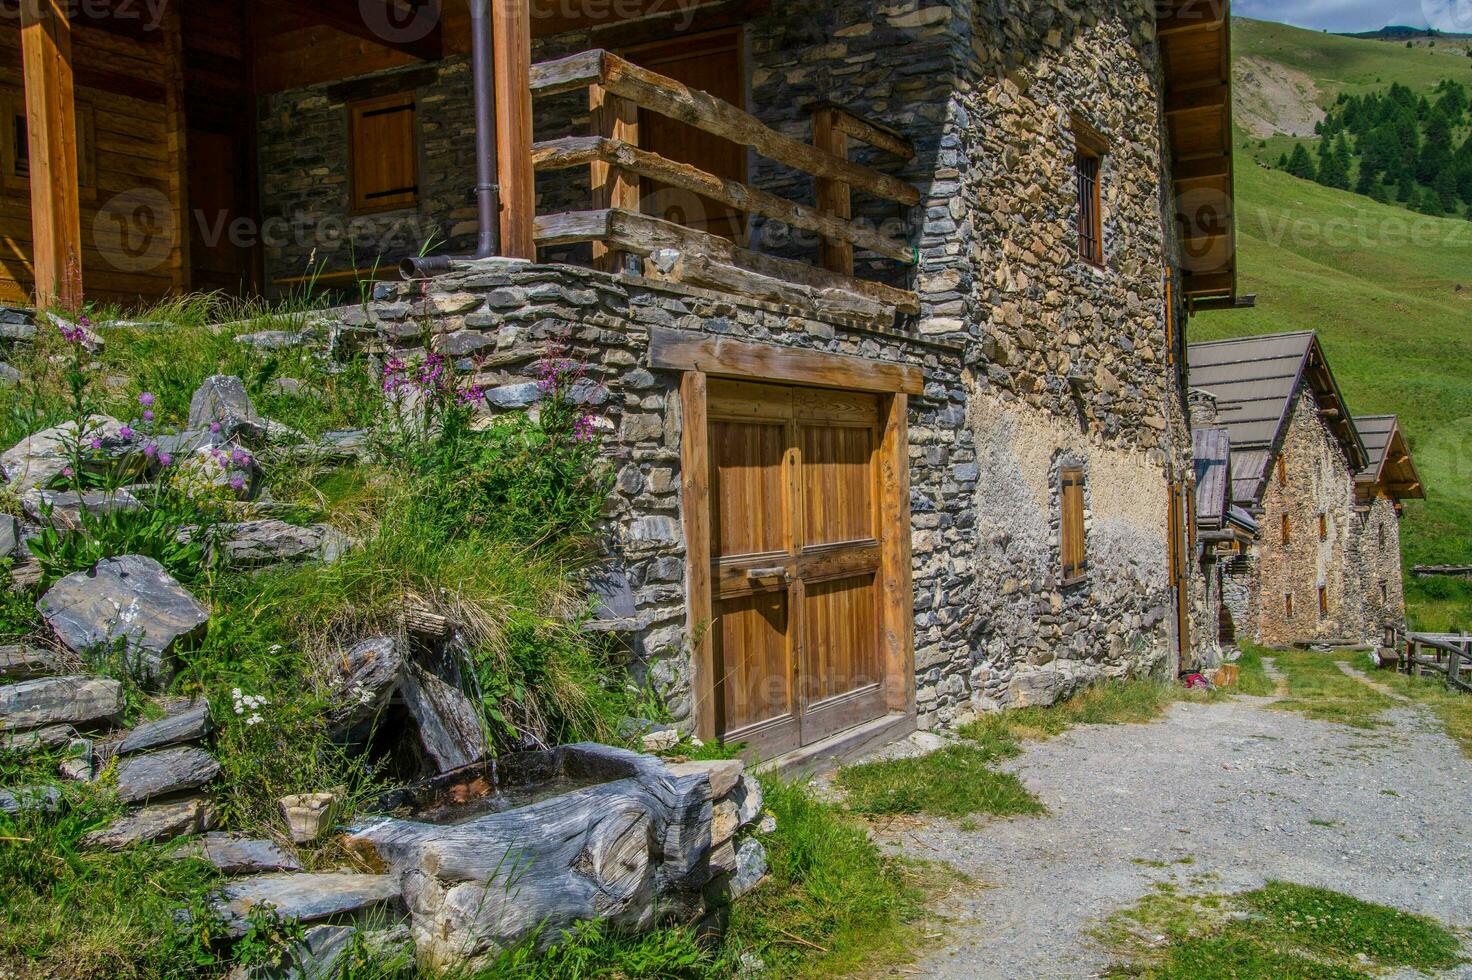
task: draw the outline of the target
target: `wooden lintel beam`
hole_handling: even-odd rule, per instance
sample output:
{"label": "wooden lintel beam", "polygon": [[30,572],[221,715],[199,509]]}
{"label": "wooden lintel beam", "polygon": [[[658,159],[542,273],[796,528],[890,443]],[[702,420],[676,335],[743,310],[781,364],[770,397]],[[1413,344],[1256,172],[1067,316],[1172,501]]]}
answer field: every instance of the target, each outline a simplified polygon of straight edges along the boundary
{"label": "wooden lintel beam", "polygon": [[650,330],[649,365],[656,369],[700,372],[704,374],[862,391],[918,395],[923,393],[924,377],[921,369],[913,365],[736,340],[722,336],[656,327]]}
{"label": "wooden lintel beam", "polygon": [[60,0],[28,0],[21,5],[21,40],[30,164],[31,215],[33,239],[32,251],[37,305],[42,308],[57,304],[70,308],[80,306],[83,293],[82,273],[79,169],[70,23]]}

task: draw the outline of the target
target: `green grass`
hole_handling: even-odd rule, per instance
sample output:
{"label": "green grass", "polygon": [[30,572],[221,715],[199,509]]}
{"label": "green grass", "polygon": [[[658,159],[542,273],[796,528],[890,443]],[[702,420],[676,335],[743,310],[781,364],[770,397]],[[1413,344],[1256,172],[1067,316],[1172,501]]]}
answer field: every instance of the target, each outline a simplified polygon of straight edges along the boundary
{"label": "green grass", "polygon": [[1288,697],[1273,704],[1274,708],[1295,712],[1316,720],[1332,722],[1362,729],[1373,729],[1381,726],[1383,713],[1396,704],[1393,700],[1359,680],[1344,673],[1336,664],[1340,661],[1350,662],[1355,667],[1368,666],[1368,659],[1358,655],[1339,652],[1323,653],[1308,651],[1267,651],[1253,649],[1258,656],[1266,653],[1273,657],[1279,670],[1287,679]]}
{"label": "green grass", "polygon": [[1395,969],[1444,970],[1461,963],[1459,938],[1432,920],[1328,890],[1272,880],[1262,888],[1240,894],[1180,896],[1167,885],[1129,909],[1115,915],[1099,936],[1121,959],[1108,976],[1179,980],[1350,980]]}
{"label": "green grass", "polygon": [[837,779],[850,811],[868,816],[926,813],[938,817],[957,818],[979,813],[1002,815],[1042,814],[1046,810],[1015,775],[996,771],[992,766],[1002,756],[993,749],[970,743],[960,743],[920,757],[865,763],[840,769]]}
{"label": "green grass", "polygon": [[1274,694],[1274,684],[1267,674],[1262,661],[1262,650],[1245,644],[1241,650],[1241,655],[1236,662],[1239,668],[1239,678],[1237,686],[1233,689],[1233,693],[1255,696],[1270,696]]}
{"label": "green grass", "polygon": [[[1464,562],[1472,550],[1472,370],[1472,335],[1466,328],[1472,306],[1472,222],[1412,215],[1401,209],[1239,162],[1237,180],[1240,291],[1258,296],[1256,309],[1198,315],[1190,322],[1193,342],[1309,328],[1317,332],[1351,409],[1356,415],[1399,414],[1429,500],[1407,502],[1402,531],[1405,565]],[[1430,586],[1407,576],[1407,601],[1413,621],[1418,628],[1438,630],[1472,624],[1472,589],[1465,584]]]}
{"label": "green grass", "polygon": [[1264,21],[1235,17],[1232,22],[1233,57],[1259,57],[1308,75],[1320,88],[1320,105],[1329,106],[1341,91],[1359,95],[1382,89],[1397,81],[1419,92],[1432,90],[1444,78],[1472,81],[1472,59],[1465,56],[1466,42],[1440,43],[1434,49],[1419,45],[1409,49],[1402,44],[1350,38]]}
{"label": "green grass", "polygon": [[1154,721],[1174,702],[1185,699],[1200,700],[1202,695],[1189,692],[1172,684],[1142,681],[1101,683],[1093,686],[1064,702],[1048,708],[1032,707],[984,715],[962,728],[961,735],[1001,754],[1022,740],[1051,738],[1079,724],[1139,724]]}

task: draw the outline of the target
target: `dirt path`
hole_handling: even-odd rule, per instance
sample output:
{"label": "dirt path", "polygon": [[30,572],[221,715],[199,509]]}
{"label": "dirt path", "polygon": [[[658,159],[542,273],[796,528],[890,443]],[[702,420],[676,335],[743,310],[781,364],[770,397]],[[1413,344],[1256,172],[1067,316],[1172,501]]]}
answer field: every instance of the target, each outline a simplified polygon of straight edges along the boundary
{"label": "dirt path", "polygon": [[1280,698],[1286,698],[1291,694],[1287,677],[1278,669],[1276,659],[1271,657],[1263,657],[1262,662],[1266,676],[1274,685],[1274,696]]}
{"label": "dirt path", "polygon": [[1451,926],[1472,927],[1472,839],[1447,833],[1447,814],[1463,814],[1472,795],[1472,765],[1421,708],[1399,706],[1386,716],[1392,725],[1370,733],[1267,708],[1268,699],[1242,698],[1218,704],[1177,704],[1162,721],[1146,726],[1082,727],[1049,742],[1033,743],[1010,765],[1052,811],[1043,818],[993,819],[968,832],[939,819],[880,838],[891,848],[920,858],[948,860],[985,887],[960,892],[937,911],[953,920],[948,944],[920,960],[906,975],[969,978],[1094,977],[1111,961],[1091,939],[1089,932],[1111,913],[1134,903],[1162,881],[1197,891],[1224,892],[1256,887],[1270,877],[1321,886],[1439,918]]}
{"label": "dirt path", "polygon": [[1342,672],[1364,684],[1371,689],[1395,701],[1406,703],[1410,701],[1408,697],[1395,691],[1381,682],[1375,680],[1365,673],[1344,661],[1336,661],[1336,665]]}

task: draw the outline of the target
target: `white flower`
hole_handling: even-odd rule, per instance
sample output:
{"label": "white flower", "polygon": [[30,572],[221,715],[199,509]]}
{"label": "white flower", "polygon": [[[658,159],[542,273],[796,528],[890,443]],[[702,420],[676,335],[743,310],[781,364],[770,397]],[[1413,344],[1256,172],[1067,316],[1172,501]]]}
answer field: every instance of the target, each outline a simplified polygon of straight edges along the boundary
{"label": "white flower", "polygon": [[263,721],[262,717],[258,714],[254,714],[246,720],[247,726],[255,726]]}

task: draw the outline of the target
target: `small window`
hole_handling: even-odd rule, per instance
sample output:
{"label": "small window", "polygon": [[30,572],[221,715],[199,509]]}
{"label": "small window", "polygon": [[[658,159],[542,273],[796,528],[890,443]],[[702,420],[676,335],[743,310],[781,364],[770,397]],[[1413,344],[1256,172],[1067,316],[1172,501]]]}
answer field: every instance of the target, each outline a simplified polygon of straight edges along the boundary
{"label": "small window", "polygon": [[1378,533],[1379,547],[1383,549],[1387,546],[1387,533],[1386,526],[1382,523],[1378,529]]}
{"label": "small window", "polygon": [[[3,88],[0,92],[0,180],[7,189],[28,194],[30,185],[31,159],[28,122],[24,97],[19,89]],[[96,112],[93,104],[78,96],[74,102],[77,138],[78,187],[84,200],[95,200],[97,184],[95,125]]]}
{"label": "small window", "polygon": [[1286,486],[1287,482],[1287,477],[1286,458],[1280,455],[1277,460],[1276,467],[1276,477],[1279,486]]}
{"label": "small window", "polygon": [[1319,538],[1320,542],[1328,540],[1328,526],[1326,514],[1321,512],[1318,516]]}
{"label": "small window", "polygon": [[1292,593],[1286,593],[1284,596],[1284,610],[1285,618],[1291,620],[1294,615],[1294,603]]}
{"label": "small window", "polygon": [[1328,599],[1326,586],[1322,585],[1318,587],[1318,597],[1319,617],[1324,618],[1328,616]]}
{"label": "small window", "polygon": [[1281,544],[1288,545],[1291,541],[1291,524],[1289,515],[1285,514],[1281,516]]}
{"label": "small window", "polygon": [[1075,154],[1078,248],[1080,257],[1091,263],[1102,266],[1105,258],[1103,245],[1102,192],[1103,161],[1109,150],[1108,142],[1100,132],[1076,115],[1072,123],[1075,139]]}
{"label": "small window", "polygon": [[1062,572],[1065,585],[1081,580],[1087,572],[1087,563],[1084,494],[1084,474],[1082,468],[1068,468],[1061,471],[1061,544]]}
{"label": "small window", "polygon": [[352,204],[354,213],[367,213],[416,207],[419,199],[416,105],[412,92],[354,103],[349,106],[350,124],[350,163]]}
{"label": "small window", "polygon": [[1388,602],[1389,598],[1388,588],[1388,584],[1386,580],[1380,580],[1378,585],[1381,599],[1382,602]]}

